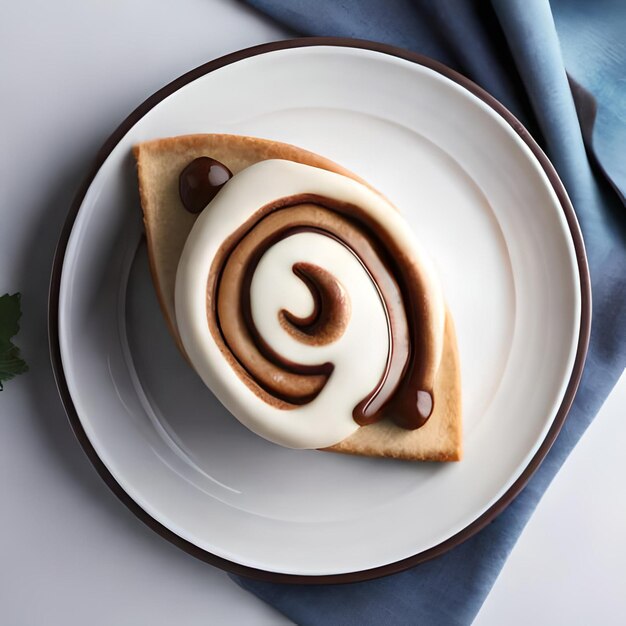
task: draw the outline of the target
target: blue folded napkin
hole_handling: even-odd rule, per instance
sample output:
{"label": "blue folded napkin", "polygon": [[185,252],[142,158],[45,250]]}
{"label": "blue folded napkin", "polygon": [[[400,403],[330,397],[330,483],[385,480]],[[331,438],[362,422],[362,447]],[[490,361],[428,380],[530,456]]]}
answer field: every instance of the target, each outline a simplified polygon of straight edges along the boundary
{"label": "blue folded napkin", "polygon": [[260,582],[233,576],[236,581],[301,625],[471,624],[516,541],[547,486],[593,418],[626,366],[626,211],[623,204],[626,178],[626,2],[619,0],[490,0],[317,0],[247,0],[250,4],[301,34],[364,38],[401,46],[432,57],[465,74],[495,96],[523,122],[549,155],[568,191],[582,227],[590,264],[593,298],[593,321],[590,347],[581,385],[568,419],[552,450],[522,493],[493,523],[462,545],[436,559],[387,578],[347,585],[301,586]]}

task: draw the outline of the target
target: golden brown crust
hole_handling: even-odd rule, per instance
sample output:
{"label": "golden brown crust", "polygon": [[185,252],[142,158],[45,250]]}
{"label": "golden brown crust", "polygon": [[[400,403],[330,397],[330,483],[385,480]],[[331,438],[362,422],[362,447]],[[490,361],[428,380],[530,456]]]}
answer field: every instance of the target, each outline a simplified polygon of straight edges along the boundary
{"label": "golden brown crust", "polygon": [[[294,146],[268,140],[243,136],[212,134],[198,134],[148,141],[134,147],[133,153],[137,162],[140,200],[143,210],[150,266],[157,295],[169,328],[181,352],[185,354],[176,325],[174,295],[176,269],[187,237],[197,217],[184,209],[178,195],[178,177],[181,170],[191,161],[199,156],[209,156],[225,164],[234,174],[259,161],[270,159],[286,159],[335,172],[367,184],[351,172],[325,158]],[[448,313],[446,327],[444,352],[435,387],[436,405],[433,414],[426,425],[415,431],[406,431],[387,421],[358,429],[353,435],[327,450],[344,453],[405,459],[438,461],[459,460],[461,455],[461,395],[458,356],[453,324]]]}

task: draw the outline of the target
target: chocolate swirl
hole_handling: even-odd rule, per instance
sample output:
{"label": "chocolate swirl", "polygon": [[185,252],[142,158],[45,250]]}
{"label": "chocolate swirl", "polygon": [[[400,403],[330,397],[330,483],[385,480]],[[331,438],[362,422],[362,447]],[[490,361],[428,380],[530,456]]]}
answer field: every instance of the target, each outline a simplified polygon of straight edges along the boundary
{"label": "chocolate swirl", "polygon": [[[279,199],[260,208],[225,241],[214,258],[207,282],[207,318],[214,339],[241,379],[264,401],[282,409],[292,409],[311,402],[322,392],[333,372],[334,363],[325,361],[314,364],[297,363],[277,352],[263,336],[256,325],[251,296],[254,277],[265,254],[277,245],[300,233],[312,233],[337,242],[353,255],[377,290],[387,321],[390,347],[383,374],[378,383],[353,409],[353,418],[360,425],[367,425],[388,417],[401,427],[412,430],[424,425],[434,408],[433,387],[438,355],[428,339],[431,328],[430,313],[423,275],[410,253],[399,244],[384,222],[359,206],[312,194],[300,194]],[[295,262],[290,269],[309,290],[314,309],[307,315],[296,315],[285,308],[278,312],[279,322],[285,333],[296,341],[316,347],[325,346],[340,340],[350,323],[352,305],[345,285],[335,278],[332,269],[305,262]]]}

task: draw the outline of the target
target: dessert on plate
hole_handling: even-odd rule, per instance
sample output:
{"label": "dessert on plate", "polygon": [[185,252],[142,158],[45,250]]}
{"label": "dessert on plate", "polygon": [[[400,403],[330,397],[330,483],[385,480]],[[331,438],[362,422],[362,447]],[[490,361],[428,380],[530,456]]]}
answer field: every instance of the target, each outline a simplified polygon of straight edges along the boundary
{"label": "dessert on plate", "polygon": [[183,355],[214,394],[237,419],[260,436],[283,446],[414,460],[455,461],[461,458],[461,392],[458,354],[453,322],[432,264],[399,211],[367,183],[335,163],[297,147],[269,140],[234,135],[202,134],[159,139],[134,146],[152,277],[168,326]]}

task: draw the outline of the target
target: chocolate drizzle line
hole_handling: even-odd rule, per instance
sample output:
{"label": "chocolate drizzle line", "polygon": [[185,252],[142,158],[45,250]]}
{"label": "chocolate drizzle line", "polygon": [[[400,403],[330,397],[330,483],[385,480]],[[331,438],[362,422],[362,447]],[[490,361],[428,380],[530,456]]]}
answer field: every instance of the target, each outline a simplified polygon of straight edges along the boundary
{"label": "chocolate drizzle line", "polygon": [[[286,198],[261,208],[226,241],[213,263],[207,285],[207,310],[209,325],[224,354],[228,355],[242,379],[266,400],[286,409],[310,402],[323,388],[334,367],[330,362],[313,366],[294,363],[275,353],[256,330],[250,310],[250,285],[254,271],[262,255],[280,240],[298,231],[313,231],[338,240],[360,261],[378,290],[387,316],[390,335],[390,350],[385,371],[378,385],[354,408],[353,417],[359,425],[367,425],[389,417],[400,427],[411,430],[423,426],[434,408],[432,363],[435,356],[431,346],[425,339],[428,326],[428,311],[420,272],[394,240],[383,223],[377,221],[359,207],[324,197],[305,194]],[[349,318],[342,286],[324,269],[308,264],[296,264],[293,269],[311,291],[315,304],[313,313],[305,318],[298,318],[286,311],[280,311],[281,322],[287,331],[303,341],[320,345],[340,336]]]}

